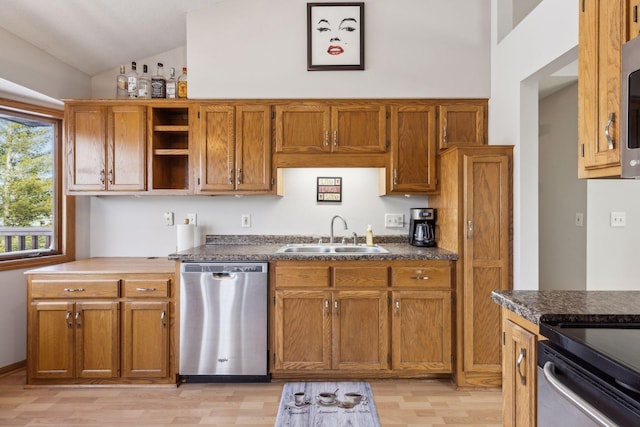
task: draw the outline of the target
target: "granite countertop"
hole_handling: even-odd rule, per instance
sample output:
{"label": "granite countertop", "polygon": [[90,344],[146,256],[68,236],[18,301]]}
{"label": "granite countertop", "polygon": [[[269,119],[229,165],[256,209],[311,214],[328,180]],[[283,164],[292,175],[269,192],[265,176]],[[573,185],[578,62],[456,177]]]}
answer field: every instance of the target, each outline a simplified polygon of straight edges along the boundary
{"label": "granite countertop", "polygon": [[492,292],[491,297],[493,301],[535,324],[546,323],[571,322],[612,322],[619,323],[640,322],[640,291],[524,291],[516,290],[506,291],[500,290]]}
{"label": "granite countertop", "polygon": [[408,245],[406,236],[381,236],[376,239],[376,243],[382,246],[390,252],[386,254],[323,254],[277,253],[278,249],[287,244],[314,243],[318,241],[318,236],[294,236],[266,235],[255,236],[247,235],[207,235],[206,244],[185,251],[169,254],[168,259],[184,261],[265,261],[288,260],[377,260],[385,261],[394,260],[457,260],[458,257],[456,253],[439,248],[421,248]]}

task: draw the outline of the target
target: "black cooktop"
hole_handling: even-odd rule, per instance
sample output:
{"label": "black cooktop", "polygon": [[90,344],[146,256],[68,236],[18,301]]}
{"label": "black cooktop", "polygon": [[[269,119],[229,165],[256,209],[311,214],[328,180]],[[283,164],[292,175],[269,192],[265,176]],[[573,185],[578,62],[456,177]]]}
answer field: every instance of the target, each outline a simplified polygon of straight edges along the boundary
{"label": "black cooktop", "polygon": [[610,376],[617,382],[635,392],[640,394],[640,323],[561,323],[552,325],[540,323],[540,333],[552,342],[581,360]]}

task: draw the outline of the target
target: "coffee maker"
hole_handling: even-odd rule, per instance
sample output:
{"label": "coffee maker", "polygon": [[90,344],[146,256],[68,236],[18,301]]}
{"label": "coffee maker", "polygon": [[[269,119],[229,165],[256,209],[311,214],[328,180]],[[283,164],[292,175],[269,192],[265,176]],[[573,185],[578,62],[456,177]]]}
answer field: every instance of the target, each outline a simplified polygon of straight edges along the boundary
{"label": "coffee maker", "polygon": [[436,210],[432,208],[410,208],[409,243],[414,246],[425,247],[436,247],[435,232]]}

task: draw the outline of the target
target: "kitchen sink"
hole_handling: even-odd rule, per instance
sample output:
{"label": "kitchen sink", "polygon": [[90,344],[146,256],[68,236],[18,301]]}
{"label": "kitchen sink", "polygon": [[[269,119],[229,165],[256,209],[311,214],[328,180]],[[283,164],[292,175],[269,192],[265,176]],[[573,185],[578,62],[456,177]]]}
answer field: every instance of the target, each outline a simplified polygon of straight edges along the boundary
{"label": "kitchen sink", "polygon": [[277,253],[317,254],[321,255],[324,254],[331,255],[342,254],[346,255],[361,254],[386,254],[390,252],[381,246],[351,245],[341,245],[319,244],[289,244],[278,249]]}

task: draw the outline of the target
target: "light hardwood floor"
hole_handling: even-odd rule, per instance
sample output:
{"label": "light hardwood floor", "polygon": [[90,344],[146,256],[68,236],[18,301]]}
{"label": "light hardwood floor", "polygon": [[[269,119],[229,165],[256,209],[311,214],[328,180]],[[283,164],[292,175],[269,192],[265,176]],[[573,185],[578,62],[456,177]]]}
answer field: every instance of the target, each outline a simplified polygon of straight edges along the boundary
{"label": "light hardwood floor", "polygon": [[[0,426],[73,426],[77,427],[108,426],[128,427],[133,426],[273,426],[283,385],[281,381],[264,384],[186,384],[176,388],[107,387],[101,388],[57,387],[25,388],[25,370],[21,370],[0,377]],[[501,426],[501,392],[497,390],[457,390],[450,383],[437,380],[386,380],[382,381],[370,381],[382,426],[404,427],[445,426]]]}

